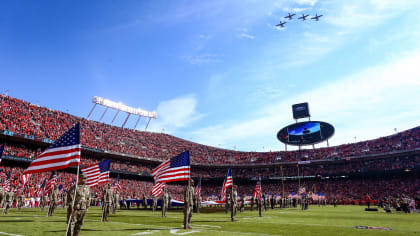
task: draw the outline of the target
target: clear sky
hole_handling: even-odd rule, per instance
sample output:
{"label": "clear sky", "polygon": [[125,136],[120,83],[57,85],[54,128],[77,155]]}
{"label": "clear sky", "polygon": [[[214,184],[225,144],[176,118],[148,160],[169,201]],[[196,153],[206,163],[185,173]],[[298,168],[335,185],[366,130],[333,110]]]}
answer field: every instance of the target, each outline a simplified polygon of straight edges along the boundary
{"label": "clear sky", "polygon": [[[420,125],[420,1],[414,0],[329,1],[305,0],[265,1],[256,0],[220,1],[105,1],[30,1],[8,0],[0,2],[0,68],[1,94],[8,88],[10,96],[86,118],[92,106],[92,96],[101,96],[134,107],[158,112],[158,119],[151,122],[150,130],[169,133],[199,143],[236,150],[283,150],[284,146],[276,139],[277,130],[293,122],[290,105],[309,101],[312,119],[329,122],[336,127],[336,133],[329,143],[333,145],[375,138]],[[318,22],[312,20],[300,21],[295,17],[281,29],[274,27],[288,12],[324,15]],[[105,108],[98,108],[91,117],[97,121]],[[108,112],[104,120],[109,123],[116,112]],[[136,119],[131,117],[127,126],[133,127]],[[121,125],[125,117],[120,115],[116,124]],[[144,129],[146,120],[142,119],[140,129]]]}

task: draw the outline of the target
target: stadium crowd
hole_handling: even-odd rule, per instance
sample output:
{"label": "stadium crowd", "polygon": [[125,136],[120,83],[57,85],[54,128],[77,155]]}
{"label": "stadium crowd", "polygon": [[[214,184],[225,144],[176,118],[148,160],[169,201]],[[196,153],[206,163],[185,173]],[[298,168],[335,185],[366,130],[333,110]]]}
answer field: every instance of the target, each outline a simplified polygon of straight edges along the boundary
{"label": "stadium crowd", "polygon": [[[165,160],[186,150],[190,151],[192,163],[229,164],[266,163],[329,159],[339,157],[345,158],[349,157],[384,153],[401,150],[409,150],[420,147],[420,127],[418,127],[389,136],[376,139],[333,147],[310,150],[279,152],[243,152],[212,147],[195,143],[166,134],[141,131],[113,126],[95,121],[91,121],[62,112],[29,103],[25,101],[7,96],[1,94],[0,119],[0,130],[54,140],[78,122],[81,122],[81,141],[84,146],[95,149],[158,159]],[[19,149],[16,154],[33,158],[37,154],[25,153],[29,150]],[[40,152],[36,148],[33,152]]]}

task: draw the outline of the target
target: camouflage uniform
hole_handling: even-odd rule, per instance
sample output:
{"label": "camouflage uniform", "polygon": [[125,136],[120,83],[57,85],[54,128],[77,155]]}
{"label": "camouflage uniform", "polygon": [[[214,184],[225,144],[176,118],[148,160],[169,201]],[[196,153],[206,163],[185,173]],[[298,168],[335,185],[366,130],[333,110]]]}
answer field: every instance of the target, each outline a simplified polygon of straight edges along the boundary
{"label": "camouflage uniform", "polygon": [[25,198],[24,194],[20,194],[22,195],[19,195],[18,200],[18,202],[17,207],[19,211],[25,204]]}
{"label": "camouflage uniform", "polygon": [[256,198],[257,206],[260,218],[261,216],[262,218],[263,206],[263,200],[261,196],[260,196]]}
{"label": "camouflage uniform", "polygon": [[46,206],[49,200],[48,195],[43,195],[45,196],[42,196],[40,204],[41,211],[43,211],[45,206]]}
{"label": "camouflage uniform", "polygon": [[143,200],[142,198],[143,202],[143,206],[145,210],[147,207],[147,200],[145,195],[143,193]]}
{"label": "camouflage uniform", "polygon": [[231,192],[231,196],[230,198],[231,202],[230,206],[231,204],[231,219],[232,221],[236,221],[235,216],[236,218],[237,206],[237,193],[236,186],[234,186]]}
{"label": "camouflage uniform", "polygon": [[108,184],[107,188],[104,190],[103,194],[103,198],[102,221],[108,221],[107,217],[108,217],[110,210],[111,205],[113,201],[112,196],[112,191],[109,184]]}
{"label": "camouflage uniform", "polygon": [[117,192],[115,192],[113,196],[113,201],[112,214],[115,214],[116,212],[116,210],[119,204],[119,193]]}
{"label": "camouflage uniform", "polygon": [[166,189],[164,189],[164,192],[162,196],[162,217],[166,217],[166,213],[168,208],[169,200],[169,195]]}
{"label": "camouflage uniform", "polygon": [[51,191],[50,196],[50,200],[49,207],[48,216],[52,216],[58,204],[59,198],[59,189],[58,191],[57,186],[54,186],[54,189]]}
{"label": "camouflage uniform", "polygon": [[70,223],[70,227],[67,233],[68,236],[78,235],[84,222],[84,218],[87,211],[90,205],[91,198],[90,187],[85,184],[78,184],[75,199],[74,208],[72,208],[73,199],[74,199],[75,186],[73,186],[69,189],[67,197],[67,201],[69,205],[70,212],[74,211],[70,216],[71,218]]}
{"label": "camouflage uniform", "polygon": [[4,190],[2,186],[0,186],[0,207],[3,207],[3,203],[5,195],[5,194]]}
{"label": "camouflage uniform", "polygon": [[14,196],[15,198],[13,191],[9,191],[11,192],[6,192],[5,195],[3,211],[3,214],[7,214],[8,213],[8,209],[13,206],[12,205],[14,200]]}
{"label": "camouflage uniform", "polygon": [[157,197],[153,195],[152,200],[153,200],[152,207],[152,211],[155,212],[157,207]]}
{"label": "camouflage uniform", "polygon": [[191,179],[189,184],[190,185],[186,187],[184,193],[184,229],[191,229],[190,225],[191,221],[192,212],[193,208],[193,201],[194,189],[192,185],[194,183],[192,179]]}
{"label": "camouflage uniform", "polygon": [[196,200],[196,213],[200,213],[201,206],[201,202],[202,200],[201,195],[199,195]]}
{"label": "camouflage uniform", "polygon": [[243,195],[241,198],[240,212],[244,212],[245,204],[245,199]]}

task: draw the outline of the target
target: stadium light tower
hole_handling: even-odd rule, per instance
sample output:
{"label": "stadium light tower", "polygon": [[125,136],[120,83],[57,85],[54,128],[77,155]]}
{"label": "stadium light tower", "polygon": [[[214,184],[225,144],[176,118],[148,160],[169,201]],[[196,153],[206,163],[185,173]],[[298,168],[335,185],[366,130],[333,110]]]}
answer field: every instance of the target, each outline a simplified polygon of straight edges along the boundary
{"label": "stadium light tower", "polygon": [[100,122],[108,110],[109,108],[117,110],[117,112],[114,116],[111,122],[111,125],[115,120],[120,111],[123,112],[127,113],[127,116],[124,121],[122,125],[123,129],[128,120],[131,114],[132,115],[138,116],[138,118],[134,127],[135,130],[142,116],[148,118],[148,121],[145,128],[146,131],[152,118],[155,119],[157,118],[157,113],[155,112],[146,111],[139,108],[133,108],[125,105],[121,103],[119,103],[100,97],[94,96],[92,100],[94,104],[91,110],[88,115],[87,119],[90,119],[89,118],[96,106],[97,105],[103,106],[107,108],[105,110],[104,112],[100,118],[99,120]]}

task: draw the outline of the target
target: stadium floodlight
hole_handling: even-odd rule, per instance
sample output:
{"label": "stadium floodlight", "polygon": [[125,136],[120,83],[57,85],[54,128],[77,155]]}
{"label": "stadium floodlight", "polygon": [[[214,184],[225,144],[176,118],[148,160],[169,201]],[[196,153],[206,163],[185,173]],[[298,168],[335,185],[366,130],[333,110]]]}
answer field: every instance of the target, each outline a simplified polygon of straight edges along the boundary
{"label": "stadium floodlight", "polygon": [[111,123],[112,124],[119,113],[120,111],[128,114],[123,124],[122,123],[122,128],[124,127],[130,116],[131,115],[139,116],[138,117],[137,121],[134,127],[134,129],[136,128],[139,122],[141,117],[144,117],[149,118],[145,130],[146,130],[152,118],[155,119],[157,118],[157,113],[155,112],[146,111],[139,108],[134,108],[127,106],[120,102],[120,103],[115,102],[108,99],[96,96],[95,95],[91,101],[95,104],[94,105],[89,114],[87,118],[88,119],[97,105],[100,105],[106,107],[105,111],[102,115],[99,121],[101,121],[105,114],[108,110],[109,108],[117,110],[117,112],[114,117]]}

